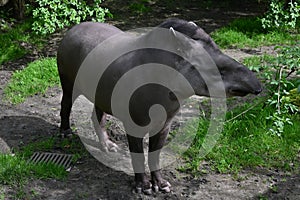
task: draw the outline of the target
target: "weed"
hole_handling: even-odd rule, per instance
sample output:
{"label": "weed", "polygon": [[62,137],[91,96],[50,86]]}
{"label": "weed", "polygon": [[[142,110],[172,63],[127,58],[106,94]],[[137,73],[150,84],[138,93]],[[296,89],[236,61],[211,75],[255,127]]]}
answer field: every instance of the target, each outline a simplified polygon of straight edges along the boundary
{"label": "weed", "polygon": [[297,69],[300,64],[300,48],[297,46],[288,47],[290,46],[286,46],[284,47],[277,47],[279,50],[277,57],[268,56],[254,57],[245,59],[246,63],[250,66],[251,69],[255,69],[257,71],[261,71],[261,75],[266,82],[266,87],[268,91],[270,98],[267,99],[267,105],[276,108],[275,112],[268,116],[267,115],[267,119],[273,121],[273,127],[268,131],[272,134],[280,136],[283,134],[285,124],[293,124],[289,116],[289,113],[295,113],[299,110],[297,106],[298,102],[297,99],[300,99],[300,95],[297,91],[298,83],[300,86],[300,82],[294,79],[289,78],[292,74],[296,74],[296,75],[300,73]]}

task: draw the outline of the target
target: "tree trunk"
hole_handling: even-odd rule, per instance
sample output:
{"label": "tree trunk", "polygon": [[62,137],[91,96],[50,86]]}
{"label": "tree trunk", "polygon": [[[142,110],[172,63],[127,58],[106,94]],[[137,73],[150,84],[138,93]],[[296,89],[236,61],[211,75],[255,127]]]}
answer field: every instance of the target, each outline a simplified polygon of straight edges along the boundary
{"label": "tree trunk", "polygon": [[285,0],[284,7],[284,8],[286,11],[289,7],[289,3],[293,1],[291,0]]}
{"label": "tree trunk", "polygon": [[14,8],[16,16],[16,18],[20,20],[24,19],[25,15],[25,0],[13,0]]}

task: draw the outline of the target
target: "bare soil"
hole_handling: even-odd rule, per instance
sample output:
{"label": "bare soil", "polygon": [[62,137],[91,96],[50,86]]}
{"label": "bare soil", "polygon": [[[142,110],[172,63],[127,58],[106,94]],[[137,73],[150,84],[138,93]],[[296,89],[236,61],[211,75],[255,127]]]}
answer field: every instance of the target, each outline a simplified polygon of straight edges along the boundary
{"label": "bare soil", "polygon": [[[208,165],[204,161],[201,168],[207,168],[208,172],[197,177],[187,173],[183,173],[177,170],[182,161],[177,162],[163,170],[164,177],[173,185],[171,193],[158,193],[148,196],[132,192],[133,176],[107,167],[91,156],[86,156],[75,164],[65,180],[29,180],[24,189],[26,194],[24,199],[51,199],[55,200],[84,199],[94,200],[99,199],[231,199],[260,199],[264,196],[268,199],[300,199],[300,174],[289,174],[273,169],[248,169],[235,176],[230,174],[220,174],[210,170]],[[0,151],[9,153],[15,149],[36,141],[40,141],[55,136],[59,131],[59,118],[61,91],[59,87],[50,88],[44,96],[34,96],[27,99],[24,103],[17,105],[2,101],[3,89],[8,82],[14,70],[22,68],[37,56],[31,54],[14,62],[10,62],[2,65],[0,73]],[[193,0],[186,3],[179,1],[150,1],[151,12],[137,14],[130,10],[128,1],[106,1],[105,5],[115,14],[115,18],[107,21],[125,30],[139,27],[154,26],[158,24],[168,17],[176,17],[194,21],[208,32],[212,31],[227,24],[234,18],[259,15],[263,10],[263,6],[255,1],[232,1],[231,5],[212,0],[212,6],[206,5],[202,7],[199,1]],[[249,50],[230,49],[224,51],[235,59],[240,60],[253,54],[259,54],[263,52],[274,52],[273,47],[264,47],[253,51]],[[49,45],[39,54],[54,56],[62,34],[54,34],[49,40]],[[0,194],[3,193],[5,199],[16,199],[16,194],[15,188],[0,184]],[[85,115],[84,105],[74,107],[74,112]],[[116,128],[113,131],[123,134],[121,129]],[[72,122],[76,125],[77,119],[72,117]],[[175,2],[167,7],[165,2]]]}

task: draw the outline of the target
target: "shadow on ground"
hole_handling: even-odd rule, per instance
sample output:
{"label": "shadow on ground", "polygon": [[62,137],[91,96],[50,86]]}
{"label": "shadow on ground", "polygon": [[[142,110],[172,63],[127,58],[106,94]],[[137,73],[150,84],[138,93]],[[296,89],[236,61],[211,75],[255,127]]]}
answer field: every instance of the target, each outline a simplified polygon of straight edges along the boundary
{"label": "shadow on ground", "polygon": [[299,174],[295,174],[295,175],[280,177],[279,178],[271,177],[275,183],[270,186],[270,189],[266,191],[266,192],[256,196],[254,199],[260,199],[265,198],[269,200],[278,199],[289,199],[293,200],[300,199],[300,176]]}
{"label": "shadow on ground", "polygon": [[25,116],[5,116],[0,119],[0,137],[7,145],[10,149],[18,148],[22,146],[27,145],[33,142],[40,140],[44,140],[48,137],[52,137],[56,133],[58,133],[58,127],[51,124],[43,119],[39,117]]}

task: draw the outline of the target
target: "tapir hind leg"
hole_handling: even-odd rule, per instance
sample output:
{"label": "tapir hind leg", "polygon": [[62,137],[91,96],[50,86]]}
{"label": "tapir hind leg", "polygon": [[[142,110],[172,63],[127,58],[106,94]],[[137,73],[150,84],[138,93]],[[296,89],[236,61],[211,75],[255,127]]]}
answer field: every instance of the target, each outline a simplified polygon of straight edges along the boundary
{"label": "tapir hind leg", "polygon": [[73,102],[72,98],[73,92],[72,90],[73,86],[69,81],[60,74],[61,83],[62,87],[63,93],[61,104],[61,109],[60,114],[61,120],[60,131],[63,136],[66,136],[72,134],[72,131],[70,127],[70,115],[72,107]]}
{"label": "tapir hind leg", "polygon": [[93,111],[92,118],[92,119],[96,133],[97,133],[100,143],[100,149],[105,151],[108,152],[108,151],[117,152],[118,148],[118,147],[115,143],[110,140],[106,130],[105,128],[106,114],[102,111],[96,107],[95,106]]}

